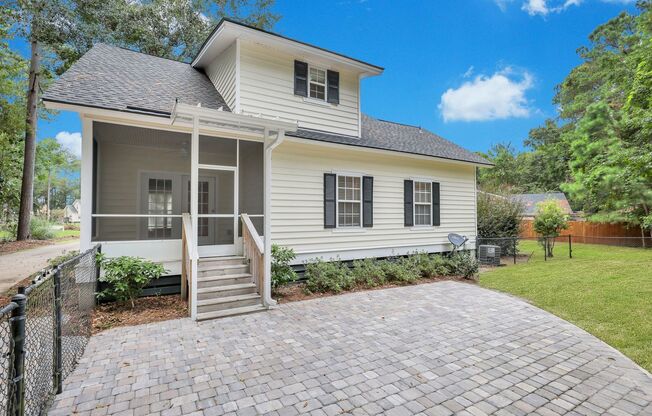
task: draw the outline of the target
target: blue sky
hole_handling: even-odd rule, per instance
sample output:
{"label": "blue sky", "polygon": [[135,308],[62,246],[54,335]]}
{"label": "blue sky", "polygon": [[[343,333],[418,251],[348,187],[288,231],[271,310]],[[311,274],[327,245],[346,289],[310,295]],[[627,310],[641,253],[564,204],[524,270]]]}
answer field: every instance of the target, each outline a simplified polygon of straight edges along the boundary
{"label": "blue sky", "polygon": [[[587,43],[587,35],[598,25],[617,15],[622,10],[635,11],[634,2],[626,0],[462,0],[448,1],[334,0],[330,1],[278,0],[275,9],[282,17],[274,30],[284,35],[352,56],[386,68],[381,76],[362,80],[362,111],[378,118],[421,126],[472,150],[485,151],[496,142],[510,142],[519,148],[530,129],[539,126],[547,118],[556,115],[552,100],[555,87],[579,61],[575,49]],[[78,148],[80,122],[76,113],[62,112],[51,121],[39,124],[38,138],[56,137],[70,148]]]}

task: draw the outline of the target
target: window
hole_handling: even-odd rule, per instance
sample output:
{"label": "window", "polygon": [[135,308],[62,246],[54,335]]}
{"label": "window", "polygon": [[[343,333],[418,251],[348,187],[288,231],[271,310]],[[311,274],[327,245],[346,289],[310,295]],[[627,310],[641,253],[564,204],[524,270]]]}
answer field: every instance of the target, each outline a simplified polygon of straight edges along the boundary
{"label": "window", "polygon": [[[148,214],[153,215],[168,215],[172,214],[172,180],[168,179],[162,179],[150,178],[148,184]],[[154,218],[148,218],[148,237],[154,239],[162,239],[171,238],[172,234],[172,219],[164,217],[156,217]]]}
{"label": "window", "polygon": [[431,217],[432,209],[432,186],[431,182],[422,182],[414,181],[414,225],[421,226],[425,225],[429,226],[432,225]]}
{"label": "window", "polygon": [[326,71],[318,68],[310,67],[309,70],[309,97],[321,100],[326,100]]}
{"label": "window", "polygon": [[362,203],[361,194],[361,178],[358,176],[337,176],[337,191],[338,227],[361,227],[361,207]]}

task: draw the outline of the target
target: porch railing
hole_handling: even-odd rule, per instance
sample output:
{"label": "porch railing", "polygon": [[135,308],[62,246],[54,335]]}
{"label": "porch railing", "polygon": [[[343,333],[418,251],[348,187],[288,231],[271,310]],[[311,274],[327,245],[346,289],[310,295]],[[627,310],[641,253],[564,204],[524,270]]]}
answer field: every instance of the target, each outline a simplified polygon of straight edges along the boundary
{"label": "porch railing", "polygon": [[188,300],[188,307],[189,313],[194,319],[193,308],[193,298],[194,294],[193,289],[196,285],[192,284],[196,281],[198,257],[193,238],[193,231],[191,217],[189,213],[184,213],[182,216],[182,246],[181,297]]}
{"label": "porch railing", "polygon": [[264,254],[264,245],[251,220],[247,214],[241,214],[242,223],[243,251],[244,256],[250,261],[250,270],[257,288],[258,293],[262,296],[264,296]]}

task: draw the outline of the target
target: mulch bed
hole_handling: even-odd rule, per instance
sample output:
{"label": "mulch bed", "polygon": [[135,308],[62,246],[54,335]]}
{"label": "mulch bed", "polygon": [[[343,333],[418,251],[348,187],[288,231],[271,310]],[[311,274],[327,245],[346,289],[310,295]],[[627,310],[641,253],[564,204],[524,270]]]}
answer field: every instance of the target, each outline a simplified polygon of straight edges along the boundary
{"label": "mulch bed", "polygon": [[0,243],[0,255],[13,253],[24,250],[41,246],[53,244],[57,240],[23,240],[21,241],[8,241]]}
{"label": "mulch bed", "polygon": [[93,312],[92,323],[92,333],[96,334],[102,331],[116,327],[137,325],[186,317],[188,316],[188,309],[187,302],[181,299],[179,295],[170,295],[168,296],[157,296],[140,298],[136,300],[134,309],[132,309],[130,303],[121,303],[113,302],[98,305]]}
{"label": "mulch bed", "polygon": [[475,280],[463,278],[463,277],[446,276],[444,277],[422,278],[411,284],[407,284],[389,283],[384,285],[373,287],[359,286],[347,291],[336,293],[326,292],[328,293],[311,293],[309,294],[304,291],[305,284],[301,283],[295,284],[278,289],[273,292],[273,297],[279,304],[321,298],[335,296],[343,294],[384,289],[444,281],[457,281],[467,283],[476,283]]}

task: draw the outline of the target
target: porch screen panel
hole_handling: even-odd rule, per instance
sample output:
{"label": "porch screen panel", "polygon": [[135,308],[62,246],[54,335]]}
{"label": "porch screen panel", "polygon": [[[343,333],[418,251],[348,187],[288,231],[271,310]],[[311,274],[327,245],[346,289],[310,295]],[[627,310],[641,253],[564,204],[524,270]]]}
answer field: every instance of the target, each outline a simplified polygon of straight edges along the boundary
{"label": "porch screen panel", "polygon": [[[239,214],[245,213],[249,215],[251,220],[259,235],[263,235],[264,223],[264,191],[263,143],[240,140],[239,161]],[[240,225],[239,236],[242,235]]]}
{"label": "porch screen panel", "polygon": [[199,163],[202,164],[228,166],[236,166],[237,154],[237,140],[224,138],[220,138],[209,136],[203,136],[199,135]]}
{"label": "porch screen panel", "polygon": [[235,171],[204,169],[199,169],[198,198],[198,245],[209,245],[234,244],[235,211],[234,197],[235,187]]}
{"label": "porch screen panel", "polygon": [[190,135],[176,132],[95,122],[93,132],[97,145],[97,179],[94,184],[95,201],[94,218],[96,229],[93,237],[94,241],[118,241],[176,239],[181,238],[181,221],[179,217],[183,211],[183,184],[190,176]]}

